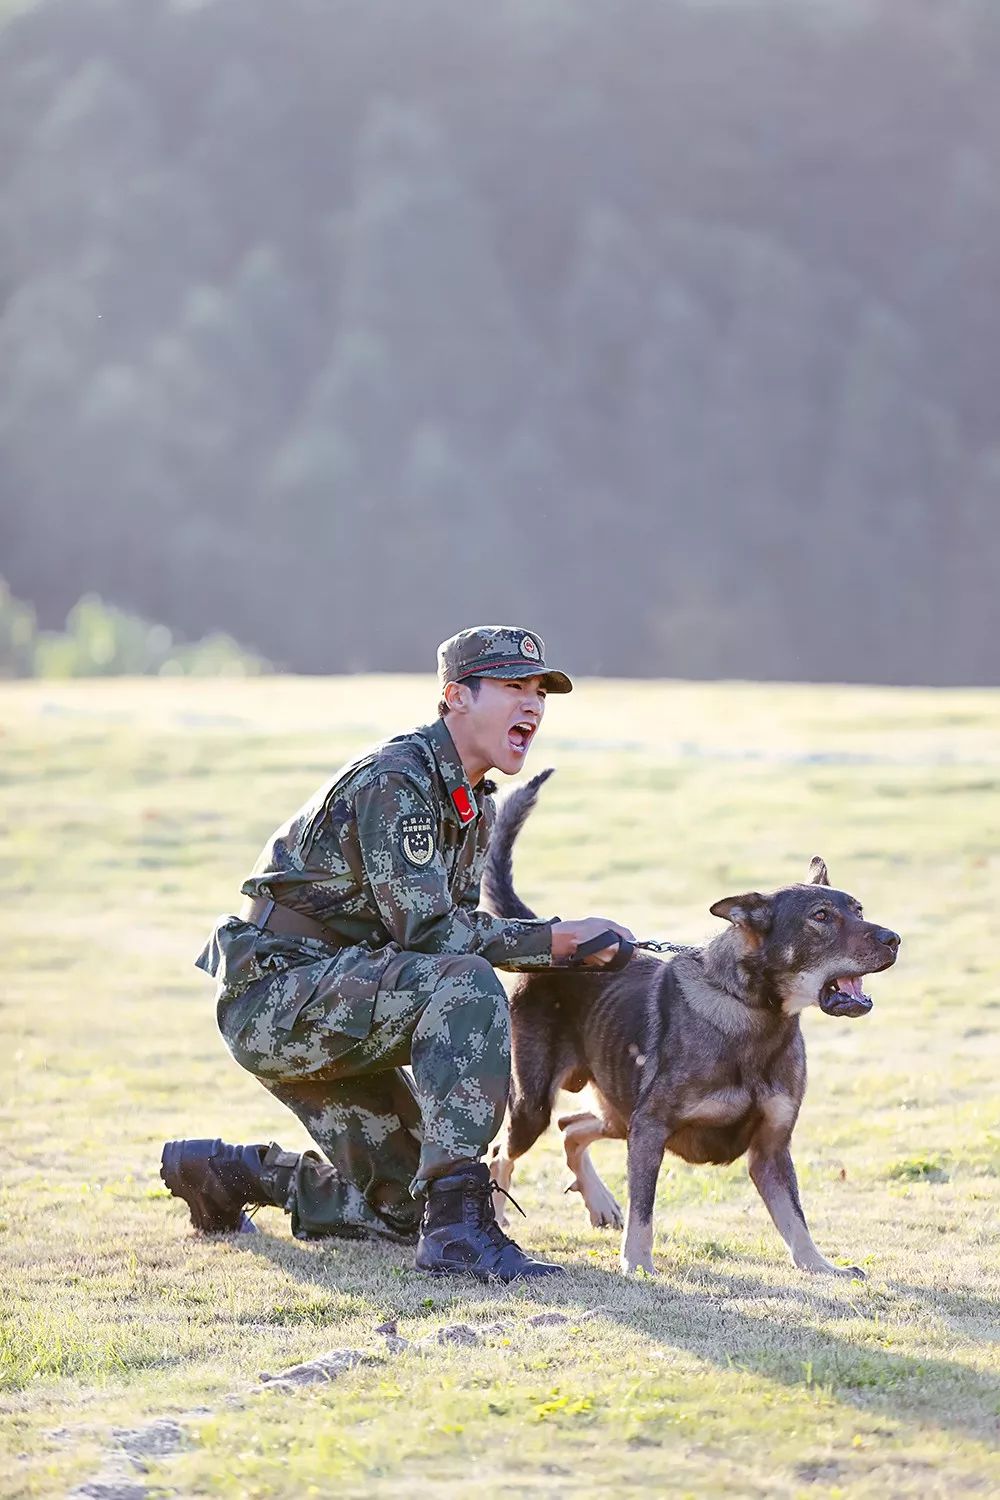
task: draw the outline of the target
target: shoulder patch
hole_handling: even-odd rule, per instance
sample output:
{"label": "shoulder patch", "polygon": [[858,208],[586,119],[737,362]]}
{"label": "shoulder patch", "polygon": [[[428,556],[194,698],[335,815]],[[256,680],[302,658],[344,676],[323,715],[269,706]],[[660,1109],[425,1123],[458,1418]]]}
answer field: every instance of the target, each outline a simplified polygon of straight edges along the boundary
{"label": "shoulder patch", "polygon": [[412,866],[420,869],[430,863],[435,851],[434,827],[432,818],[427,813],[405,815],[400,821],[400,841],[403,855]]}

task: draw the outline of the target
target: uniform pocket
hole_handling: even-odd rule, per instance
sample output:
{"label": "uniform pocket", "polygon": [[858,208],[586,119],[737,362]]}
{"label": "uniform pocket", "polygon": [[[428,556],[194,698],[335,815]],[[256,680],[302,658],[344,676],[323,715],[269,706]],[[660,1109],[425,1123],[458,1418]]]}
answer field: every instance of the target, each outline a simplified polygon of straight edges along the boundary
{"label": "uniform pocket", "polygon": [[[282,969],[267,980],[268,1000],[273,1025],[276,1031],[288,1032],[295,1026],[311,1001],[316,997],[330,967],[330,960]],[[264,967],[267,978],[266,960]]]}
{"label": "uniform pocket", "polygon": [[370,1033],[379,978],[396,949],[393,945],[379,950],[358,947],[290,966],[280,955],[260,955],[261,978],[239,998],[219,1005],[219,1026],[236,1062],[261,1078],[309,1077],[328,1067]]}
{"label": "uniform pocket", "polygon": [[326,1031],[357,1040],[367,1038],[371,1029],[375,997],[383,970],[397,949],[390,945],[382,949],[353,948],[341,950],[332,957],[283,969],[267,982],[268,1003],[274,1028],[279,1032],[288,1032],[297,1027],[322,1026]]}

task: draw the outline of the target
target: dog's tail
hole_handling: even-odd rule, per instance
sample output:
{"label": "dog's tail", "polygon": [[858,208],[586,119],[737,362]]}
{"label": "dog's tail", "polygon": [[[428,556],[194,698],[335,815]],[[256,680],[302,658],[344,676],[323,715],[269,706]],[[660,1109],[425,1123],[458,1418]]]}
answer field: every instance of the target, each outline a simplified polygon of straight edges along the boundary
{"label": "dog's tail", "polygon": [[540,788],[553,772],[551,768],[541,772],[509,794],[500,805],[491,838],[482,885],[482,896],[487,907],[500,916],[532,920],[536,915],[517,895],[513,887],[512,856],[513,844],[537,799]]}

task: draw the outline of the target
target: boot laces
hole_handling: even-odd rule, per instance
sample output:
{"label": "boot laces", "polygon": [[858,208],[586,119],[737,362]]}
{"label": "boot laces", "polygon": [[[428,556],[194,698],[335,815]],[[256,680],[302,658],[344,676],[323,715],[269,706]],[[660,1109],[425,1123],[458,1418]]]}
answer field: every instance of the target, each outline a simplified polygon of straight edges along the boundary
{"label": "boot laces", "polygon": [[509,1192],[494,1181],[491,1181],[490,1188],[490,1192],[496,1192],[500,1193],[508,1199],[523,1217],[527,1217],[526,1213],[513,1196]]}
{"label": "boot laces", "polygon": [[508,1191],[491,1181],[482,1193],[483,1210],[481,1228],[491,1243],[499,1249],[510,1246],[519,1251],[515,1242],[502,1230],[497,1222],[492,1202],[492,1192],[499,1192],[508,1199],[523,1217],[527,1217],[525,1211]]}

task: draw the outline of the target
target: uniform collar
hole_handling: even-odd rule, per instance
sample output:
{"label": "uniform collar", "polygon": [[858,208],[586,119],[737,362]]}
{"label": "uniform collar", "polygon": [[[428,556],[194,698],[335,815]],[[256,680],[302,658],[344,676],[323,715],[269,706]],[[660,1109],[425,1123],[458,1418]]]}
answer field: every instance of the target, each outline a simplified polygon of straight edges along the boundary
{"label": "uniform collar", "polygon": [[439,772],[445,784],[448,794],[448,809],[453,819],[461,826],[466,827],[475,820],[479,812],[479,805],[475,794],[466,774],[460,757],[444,719],[440,718],[418,731],[430,746]]}

